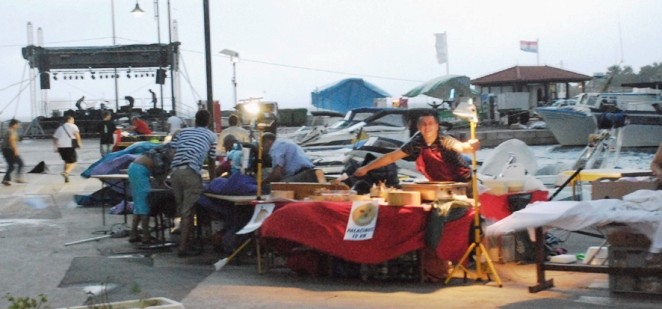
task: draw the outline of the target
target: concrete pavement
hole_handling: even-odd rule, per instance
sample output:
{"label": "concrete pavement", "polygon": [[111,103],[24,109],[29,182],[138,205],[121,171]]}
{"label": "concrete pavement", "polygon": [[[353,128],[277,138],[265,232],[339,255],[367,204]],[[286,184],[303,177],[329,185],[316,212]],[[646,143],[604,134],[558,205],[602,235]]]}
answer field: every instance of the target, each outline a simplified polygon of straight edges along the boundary
{"label": "concrete pavement", "polygon": [[[180,301],[187,308],[438,308],[601,308],[606,307],[659,308],[662,298],[643,294],[635,295],[613,294],[607,289],[608,275],[564,272],[547,272],[547,277],[554,279],[555,287],[535,294],[528,293],[528,287],[536,283],[535,264],[521,265],[512,262],[495,265],[504,285],[498,288],[494,282],[463,281],[458,277],[447,286],[437,283],[389,282],[304,276],[282,269],[275,269],[259,276],[252,260],[244,258],[242,263],[228,265],[218,272],[212,266],[220,257],[208,248],[201,257],[179,259],[169,250],[153,251],[137,249],[129,244],[126,237],[108,237],[67,246],[67,243],[105,236],[112,226],[122,226],[124,217],[116,215],[106,215],[106,226],[102,225],[100,207],[78,207],[73,199],[73,194],[89,194],[101,188],[100,181],[76,176],[99,158],[98,140],[86,139],[80,153],[80,163],[69,183],[65,184],[61,176],[62,164],[57,154],[53,152],[50,140],[26,140],[19,145],[28,170],[41,160],[46,162],[50,172],[43,174],[27,174],[28,183],[0,188],[0,293],[33,297],[45,293],[52,308],[82,305],[89,298],[83,288],[106,284],[108,292],[91,299],[94,303],[105,299],[113,301],[158,296]],[[563,245],[571,252],[583,252],[590,241],[573,236]],[[8,306],[7,300],[0,298],[0,309]],[[0,164],[0,170],[5,170],[4,159]]]}

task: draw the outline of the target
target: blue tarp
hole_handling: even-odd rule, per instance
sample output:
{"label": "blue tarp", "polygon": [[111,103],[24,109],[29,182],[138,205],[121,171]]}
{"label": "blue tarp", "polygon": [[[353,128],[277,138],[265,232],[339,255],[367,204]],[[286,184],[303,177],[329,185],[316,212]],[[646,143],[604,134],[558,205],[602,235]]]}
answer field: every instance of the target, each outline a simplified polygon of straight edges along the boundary
{"label": "blue tarp", "polygon": [[312,105],[319,108],[345,113],[350,110],[361,107],[375,107],[374,99],[391,97],[391,95],[378,87],[359,78],[348,78],[340,81],[331,85],[315,91],[311,92],[312,100]]}

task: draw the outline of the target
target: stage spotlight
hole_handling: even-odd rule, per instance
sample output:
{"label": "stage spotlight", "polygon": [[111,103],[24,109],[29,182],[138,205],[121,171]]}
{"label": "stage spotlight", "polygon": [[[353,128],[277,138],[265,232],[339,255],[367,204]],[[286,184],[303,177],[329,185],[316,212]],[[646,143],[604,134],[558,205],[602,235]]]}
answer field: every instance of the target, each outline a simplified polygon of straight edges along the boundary
{"label": "stage spotlight", "polygon": [[53,80],[58,80],[57,75],[57,73],[53,73]]}
{"label": "stage spotlight", "polygon": [[127,78],[131,78],[131,76],[128,72],[126,76]]}

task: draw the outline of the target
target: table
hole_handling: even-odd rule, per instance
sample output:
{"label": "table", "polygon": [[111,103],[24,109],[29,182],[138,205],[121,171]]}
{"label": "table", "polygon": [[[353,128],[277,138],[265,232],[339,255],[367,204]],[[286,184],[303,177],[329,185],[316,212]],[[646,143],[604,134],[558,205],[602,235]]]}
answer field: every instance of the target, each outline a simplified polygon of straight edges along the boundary
{"label": "table", "polygon": [[[605,179],[618,179],[624,177],[631,177],[652,176],[652,170],[626,169],[586,169],[580,171],[576,177],[570,181],[569,185],[572,187],[572,194],[574,199],[578,201],[577,192],[578,190],[581,195],[581,188],[577,187],[581,185],[581,182],[586,182],[597,181]],[[569,177],[577,171],[563,171],[562,175]]]}
{"label": "table", "polygon": [[553,280],[545,280],[545,270],[603,273],[610,274],[628,272],[632,274],[657,274],[662,273],[662,268],[655,269],[649,268],[602,266],[596,266],[580,264],[561,264],[545,262],[543,227],[547,226],[559,228],[571,231],[578,231],[585,228],[595,226],[602,226],[612,223],[623,223],[647,235],[655,248],[662,248],[662,232],[659,228],[661,223],[659,217],[653,212],[642,209],[636,211],[631,204],[630,209],[624,210],[619,207],[625,201],[613,199],[606,199],[593,201],[557,201],[536,203],[497,222],[486,228],[486,236],[491,237],[529,228],[535,228],[536,240],[536,250],[537,284],[528,288],[531,293],[537,292],[553,286]]}
{"label": "table", "polygon": [[253,205],[253,201],[257,200],[257,195],[239,196],[223,195],[211,193],[204,193],[205,196],[215,199],[232,203],[233,205],[240,206],[246,206]]}
{"label": "table", "polygon": [[[316,201],[314,202],[290,202],[279,207],[263,223],[259,232],[261,238],[273,238],[289,240],[312,248],[318,251],[352,262],[366,264],[378,264],[398,257],[409,252],[425,248],[424,237],[429,211],[422,206],[380,206],[377,219],[377,225],[372,239],[360,241],[347,241],[343,240],[352,205],[351,202],[334,202]],[[473,222],[474,212],[471,208],[465,216],[457,220],[446,222],[444,232],[435,251],[436,256],[441,259],[458,262],[469,246],[469,235]]]}
{"label": "table", "polygon": [[[119,188],[118,181],[121,185],[123,192],[124,207],[122,212],[124,216],[124,223],[127,224],[127,213],[128,201],[129,197],[128,192],[129,178],[127,174],[101,174],[89,176],[89,177],[99,179],[102,183],[112,187]],[[102,200],[102,223],[105,227],[105,205]]]}

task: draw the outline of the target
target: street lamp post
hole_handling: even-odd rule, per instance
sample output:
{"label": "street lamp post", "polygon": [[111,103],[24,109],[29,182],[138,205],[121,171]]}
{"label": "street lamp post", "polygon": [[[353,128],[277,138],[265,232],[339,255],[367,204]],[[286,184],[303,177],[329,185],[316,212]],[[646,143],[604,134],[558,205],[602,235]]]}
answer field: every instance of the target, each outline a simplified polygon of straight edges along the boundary
{"label": "street lamp post", "polygon": [[229,56],[232,63],[233,71],[232,83],[233,85],[233,96],[235,107],[237,104],[237,90],[236,69],[236,63],[239,62],[239,56],[238,52],[232,50],[226,49],[224,49],[219,53]]}

